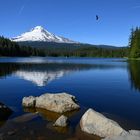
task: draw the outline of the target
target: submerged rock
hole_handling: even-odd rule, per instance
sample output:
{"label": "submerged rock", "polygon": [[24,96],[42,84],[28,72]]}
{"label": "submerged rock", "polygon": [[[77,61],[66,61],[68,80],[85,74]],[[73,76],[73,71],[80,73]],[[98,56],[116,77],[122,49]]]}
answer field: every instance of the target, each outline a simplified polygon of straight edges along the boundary
{"label": "submerged rock", "polygon": [[117,123],[107,118],[101,114],[97,112],[92,109],[89,109],[82,117],[80,121],[80,124],[81,130],[87,133],[95,135],[102,137],[107,137],[118,136],[122,134],[123,132],[123,134],[127,133],[124,129],[120,127]]}
{"label": "submerged rock", "polygon": [[11,130],[13,131],[9,131],[6,133],[10,136],[15,135],[17,130]]}
{"label": "submerged rock", "polygon": [[39,117],[39,116],[38,112],[34,113],[28,113],[21,116],[15,117],[17,118],[12,119],[12,121],[18,123],[22,123],[30,121],[38,117]]}
{"label": "submerged rock", "polygon": [[63,115],[59,117],[56,121],[53,126],[55,126],[66,127],[68,124],[68,118],[65,116]]}
{"label": "submerged rock", "polygon": [[22,105],[25,107],[32,107],[41,108],[51,111],[59,113],[62,113],[75,110],[80,108],[80,107],[76,102],[75,96],[70,95],[70,94],[65,93],[51,94],[47,93],[45,94],[44,94],[38,97],[28,96],[30,97],[24,97],[22,101]]}
{"label": "submerged rock", "polygon": [[2,103],[0,103],[0,120],[7,120],[10,115],[11,115],[13,111],[5,105]]}

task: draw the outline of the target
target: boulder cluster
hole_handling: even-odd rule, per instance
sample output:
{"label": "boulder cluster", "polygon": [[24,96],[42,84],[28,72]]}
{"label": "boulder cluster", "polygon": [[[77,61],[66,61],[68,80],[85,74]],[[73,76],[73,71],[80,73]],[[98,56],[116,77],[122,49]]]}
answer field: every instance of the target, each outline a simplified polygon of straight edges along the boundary
{"label": "boulder cluster", "polygon": [[[85,112],[80,121],[80,127],[82,131],[92,135],[96,135],[102,138],[102,140],[140,140],[140,131],[136,130],[132,130],[128,131],[124,130],[118,123],[110,119],[98,112],[90,108]],[[22,101],[22,105],[25,107],[32,107],[41,108],[58,113],[60,113],[62,114],[66,112],[75,110],[80,108],[81,107],[77,104],[76,97],[66,93],[62,93],[54,94],[47,93],[37,97],[30,96],[28,97],[24,97]],[[66,116],[62,115],[56,120],[56,121],[53,125],[53,126],[58,127],[66,127],[68,124],[68,119]]]}

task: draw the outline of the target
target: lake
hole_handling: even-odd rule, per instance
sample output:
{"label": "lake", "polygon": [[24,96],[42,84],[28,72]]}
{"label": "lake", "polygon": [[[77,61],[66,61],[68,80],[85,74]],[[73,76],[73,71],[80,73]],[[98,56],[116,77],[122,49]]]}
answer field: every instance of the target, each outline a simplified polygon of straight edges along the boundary
{"label": "lake", "polygon": [[[16,139],[23,139],[27,138],[32,139],[67,139],[71,138],[88,139],[97,139],[82,133],[78,128],[78,124],[83,113],[89,108],[91,108],[118,122],[121,126],[127,130],[132,129],[140,129],[140,65],[140,61],[129,61],[129,62],[125,59],[120,59],[116,58],[112,59],[92,58],[64,58],[60,57],[56,58],[50,57],[32,57],[28,58],[0,58],[0,101],[10,107],[14,111],[7,121],[1,122],[1,126],[0,131],[11,131],[7,129],[14,128],[18,129],[18,134],[7,137],[7,139],[13,138]],[[52,121],[54,121],[58,116],[57,114],[42,110],[39,110],[40,116],[30,121],[23,124],[17,124],[14,126],[8,125],[8,121],[16,117],[32,111],[23,109],[22,106],[22,98],[25,96],[38,96],[44,93],[58,93],[60,92],[66,92],[76,96],[81,107],[79,111],[68,114],[71,123],[67,130],[54,130],[51,126]],[[21,129],[26,128],[24,131]]]}

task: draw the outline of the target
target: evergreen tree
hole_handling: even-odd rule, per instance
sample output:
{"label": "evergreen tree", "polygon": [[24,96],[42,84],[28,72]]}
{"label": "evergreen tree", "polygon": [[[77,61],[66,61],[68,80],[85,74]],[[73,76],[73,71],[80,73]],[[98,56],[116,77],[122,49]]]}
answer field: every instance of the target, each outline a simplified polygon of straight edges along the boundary
{"label": "evergreen tree", "polygon": [[130,41],[129,43],[130,47],[130,53],[129,57],[132,58],[140,58],[140,28],[138,27],[136,27],[135,31],[134,28],[131,32]]}

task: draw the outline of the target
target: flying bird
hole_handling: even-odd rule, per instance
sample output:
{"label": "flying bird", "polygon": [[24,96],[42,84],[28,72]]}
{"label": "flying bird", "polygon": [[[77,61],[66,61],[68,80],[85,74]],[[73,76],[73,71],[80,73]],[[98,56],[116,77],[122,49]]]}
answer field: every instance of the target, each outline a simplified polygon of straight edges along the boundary
{"label": "flying bird", "polygon": [[99,16],[97,14],[96,16],[96,20],[99,20]]}

